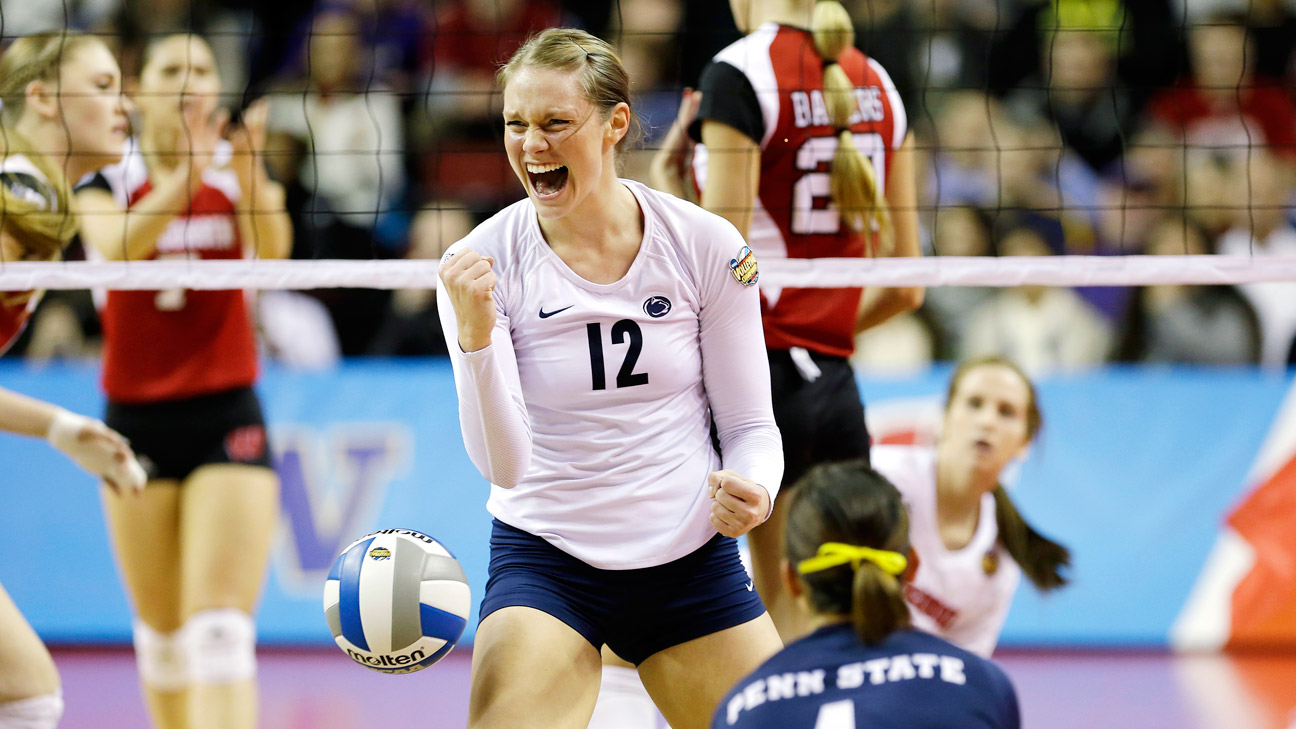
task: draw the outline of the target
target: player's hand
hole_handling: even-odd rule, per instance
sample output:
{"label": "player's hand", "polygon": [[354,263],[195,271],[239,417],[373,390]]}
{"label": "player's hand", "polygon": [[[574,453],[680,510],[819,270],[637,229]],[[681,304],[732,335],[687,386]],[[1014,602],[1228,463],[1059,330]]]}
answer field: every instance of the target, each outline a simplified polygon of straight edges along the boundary
{"label": "player's hand", "polygon": [[243,113],[241,124],[230,130],[229,138],[233,151],[231,167],[239,179],[245,195],[250,195],[257,183],[265,182],[268,178],[264,165],[263,153],[266,147],[269,106],[267,101],[263,98],[251,103]]}
{"label": "player's hand", "polygon": [[654,157],[651,164],[654,180],[661,185],[672,189],[688,176],[694,143],[689,137],[688,129],[696,117],[702,98],[702,92],[686,88],[683,93],[677,117],[667,134],[658,153]]}
{"label": "player's hand", "polygon": [[147,480],[146,475],[124,437],[98,420],[61,410],[55,416],[47,433],[47,440],[56,448],[64,453],[86,471],[103,479],[107,485],[117,493],[137,493],[143,489]]}
{"label": "player's hand", "polygon": [[770,512],[770,499],[767,490],[761,485],[730,470],[722,470],[709,474],[708,486],[712,500],[710,521],[719,533],[729,537],[739,537],[765,521]]}
{"label": "player's hand", "polygon": [[183,99],[180,105],[182,124],[177,152],[180,156],[180,163],[173,172],[185,186],[190,200],[201,187],[203,174],[213,161],[217,147],[223,138],[229,119],[228,109],[214,109],[214,100],[210,103],[200,99]]}
{"label": "player's hand", "polygon": [[443,258],[439,271],[439,277],[449,297],[455,313],[458,327],[458,340],[461,350],[466,353],[483,349],[491,343],[491,335],[497,318],[494,294],[497,278],[493,270],[494,258],[483,256],[469,248],[464,248],[448,259]]}

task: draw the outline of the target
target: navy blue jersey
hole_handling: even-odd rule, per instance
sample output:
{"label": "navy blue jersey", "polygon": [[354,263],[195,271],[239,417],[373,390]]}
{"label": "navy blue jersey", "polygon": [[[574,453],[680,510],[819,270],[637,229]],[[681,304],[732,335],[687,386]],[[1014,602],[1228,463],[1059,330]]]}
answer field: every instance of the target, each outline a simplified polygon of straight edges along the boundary
{"label": "navy blue jersey", "polygon": [[1006,674],[996,665],[933,635],[917,630],[900,630],[875,647],[861,643],[849,622],[825,627],[789,645],[736,685],[720,704],[712,723],[712,729],[753,729],[799,727],[833,729],[1020,729],[1020,719],[1016,694]]}

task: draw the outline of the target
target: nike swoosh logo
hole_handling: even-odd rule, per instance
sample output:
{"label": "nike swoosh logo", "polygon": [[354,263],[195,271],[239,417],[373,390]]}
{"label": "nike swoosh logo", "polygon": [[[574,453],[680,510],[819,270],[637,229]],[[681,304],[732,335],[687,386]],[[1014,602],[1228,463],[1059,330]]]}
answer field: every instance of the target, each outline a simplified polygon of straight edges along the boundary
{"label": "nike swoosh logo", "polygon": [[753,589],[753,584],[754,583],[750,582],[745,584],[745,586],[748,591],[752,591]]}
{"label": "nike swoosh logo", "polygon": [[571,305],[555,310],[547,312],[543,310],[543,307],[540,308],[539,313],[539,317],[542,319],[548,318],[564,311],[573,307],[575,305]]}

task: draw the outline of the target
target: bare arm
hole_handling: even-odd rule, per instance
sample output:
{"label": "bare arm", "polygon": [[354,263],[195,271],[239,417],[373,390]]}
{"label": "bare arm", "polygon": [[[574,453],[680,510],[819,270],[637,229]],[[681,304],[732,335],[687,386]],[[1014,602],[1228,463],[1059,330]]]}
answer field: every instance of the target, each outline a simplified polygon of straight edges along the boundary
{"label": "bare arm", "polygon": [[734,128],[719,122],[703,120],[702,137],[708,153],[707,178],[701,201],[702,207],[725,218],[736,227],[745,239],[748,234],[753,212],[753,207],[760,183],[760,147],[751,138]]}
{"label": "bare arm", "polygon": [[[912,131],[906,137],[893,159],[886,191],[894,229],[895,243],[893,257],[916,257],[921,255],[917,209],[915,145]],[[899,314],[917,309],[923,303],[924,291],[923,287],[907,287],[893,288],[869,287],[862,296],[855,327],[856,333],[877,325]]]}
{"label": "bare arm", "polygon": [[285,194],[283,186],[267,178],[254,185],[251,194],[246,191],[237,208],[240,233],[246,247],[257,259],[282,259],[288,257],[292,247],[293,233],[290,218],[285,208]]}
{"label": "bare arm", "polygon": [[88,472],[103,479],[109,487],[120,493],[124,491],[137,492],[145,486],[146,476],[124,438],[98,420],[73,413],[51,404],[0,388],[0,430],[28,436],[43,438]]}
{"label": "bare arm", "polygon": [[77,193],[75,201],[82,239],[107,260],[135,260],[149,258],[155,252],[157,242],[169,223],[187,210],[190,201],[202,184],[202,175],[209,165],[228,118],[224,111],[205,119],[187,111],[186,128],[191,131],[185,139],[188,147],[180,157],[180,163],[172,170],[150,170],[151,191],[128,210],[109,193],[99,189],[88,189]]}
{"label": "bare arm", "polygon": [[245,248],[252,252],[256,258],[269,259],[285,258],[290,254],[292,245],[292,224],[285,208],[285,193],[283,187],[269,178],[265,165],[266,127],[269,108],[266,100],[260,99],[250,105],[243,118],[243,125],[234,131],[231,137],[233,152],[232,165],[240,184],[242,195],[236,207],[240,232]]}
{"label": "bare arm", "polygon": [[657,189],[696,203],[693,187],[690,183],[690,172],[693,144],[688,135],[688,128],[695,118],[701,101],[701,92],[685,88],[677,116],[660,148],[653,158],[650,171],[652,185]]}
{"label": "bare arm", "polygon": [[48,403],[0,388],[0,430],[22,435],[37,437],[44,437],[48,430],[58,408]]}
{"label": "bare arm", "polygon": [[188,203],[188,174],[166,176],[128,212],[109,192],[99,189],[87,189],[76,193],[76,206],[81,236],[84,241],[107,260],[133,260],[146,259],[153,255],[158,239],[171,221],[184,211]]}

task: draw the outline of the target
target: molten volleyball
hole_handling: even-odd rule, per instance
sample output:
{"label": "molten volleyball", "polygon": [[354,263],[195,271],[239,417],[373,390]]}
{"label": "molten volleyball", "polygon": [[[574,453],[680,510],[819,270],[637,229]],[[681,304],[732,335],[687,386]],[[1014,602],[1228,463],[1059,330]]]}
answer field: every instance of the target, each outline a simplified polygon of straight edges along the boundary
{"label": "molten volleyball", "polygon": [[333,563],[325,585],[323,601],[325,616],[336,643],[354,662],[383,673],[408,673],[428,667],[447,655],[462,635],[470,609],[470,590],[462,567],[450,552],[433,538],[410,529],[383,529],[360,538],[347,547]]}

